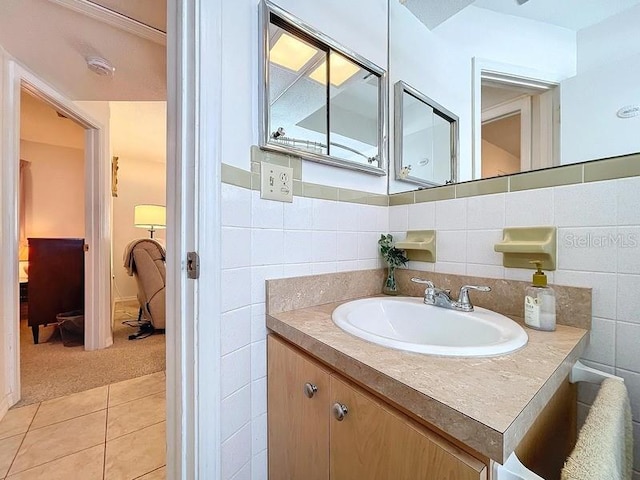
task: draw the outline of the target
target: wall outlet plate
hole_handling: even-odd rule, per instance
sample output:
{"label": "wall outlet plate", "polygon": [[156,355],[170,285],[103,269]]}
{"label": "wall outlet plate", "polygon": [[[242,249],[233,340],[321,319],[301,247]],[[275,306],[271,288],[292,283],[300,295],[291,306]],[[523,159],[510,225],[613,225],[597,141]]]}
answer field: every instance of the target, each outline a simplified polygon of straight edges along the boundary
{"label": "wall outlet plate", "polygon": [[284,202],[293,202],[293,168],[262,162],[261,163],[261,186],[260,190],[262,199],[274,200]]}

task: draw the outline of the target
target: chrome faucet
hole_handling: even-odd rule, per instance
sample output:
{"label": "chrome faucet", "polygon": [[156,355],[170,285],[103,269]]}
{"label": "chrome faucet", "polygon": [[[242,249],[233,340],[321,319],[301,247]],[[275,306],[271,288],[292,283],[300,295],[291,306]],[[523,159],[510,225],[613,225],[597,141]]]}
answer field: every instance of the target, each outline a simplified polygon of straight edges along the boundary
{"label": "chrome faucet", "polygon": [[470,312],[474,310],[473,304],[471,303],[468,292],[470,290],[476,290],[486,292],[491,291],[491,287],[485,286],[465,285],[460,288],[460,292],[457,300],[453,300],[450,296],[450,290],[446,290],[438,288],[429,280],[414,277],[410,279],[412,282],[426,285],[424,296],[424,303],[429,305],[466,312]]}

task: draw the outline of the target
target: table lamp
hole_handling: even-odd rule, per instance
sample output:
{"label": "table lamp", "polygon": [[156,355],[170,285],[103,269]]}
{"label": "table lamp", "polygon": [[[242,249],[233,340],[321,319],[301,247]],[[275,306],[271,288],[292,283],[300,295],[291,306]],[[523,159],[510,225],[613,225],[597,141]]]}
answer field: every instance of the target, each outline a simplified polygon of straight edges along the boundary
{"label": "table lamp", "polygon": [[20,243],[19,248],[19,262],[20,270],[24,273],[24,277],[22,273],[19,274],[21,281],[28,276],[28,268],[29,264],[28,262],[29,258],[28,243]]}
{"label": "table lamp", "polygon": [[134,226],[138,228],[146,228],[150,233],[150,238],[153,238],[154,232],[158,229],[162,229],[166,228],[166,207],[161,205],[143,204],[134,206]]}

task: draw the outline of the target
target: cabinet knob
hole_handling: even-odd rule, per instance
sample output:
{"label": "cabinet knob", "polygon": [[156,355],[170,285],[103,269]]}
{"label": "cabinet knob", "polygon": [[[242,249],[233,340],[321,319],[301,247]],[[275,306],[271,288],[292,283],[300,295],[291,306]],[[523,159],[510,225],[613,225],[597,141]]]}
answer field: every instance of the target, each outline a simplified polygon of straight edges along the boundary
{"label": "cabinet knob", "polygon": [[346,405],[339,403],[335,403],[332,408],[334,416],[338,421],[342,421],[348,413],[348,409]]}
{"label": "cabinet knob", "polygon": [[313,398],[313,397],[318,390],[317,386],[314,384],[307,382],[304,386],[304,392],[305,396],[309,398]]}

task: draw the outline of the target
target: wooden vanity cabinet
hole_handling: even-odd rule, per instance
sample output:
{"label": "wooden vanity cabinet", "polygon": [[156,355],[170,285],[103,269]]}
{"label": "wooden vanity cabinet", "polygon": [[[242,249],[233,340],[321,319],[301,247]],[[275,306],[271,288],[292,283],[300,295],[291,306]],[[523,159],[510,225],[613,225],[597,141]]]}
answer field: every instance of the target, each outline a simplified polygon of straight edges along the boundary
{"label": "wooden vanity cabinet", "polygon": [[[268,444],[269,459],[268,466],[270,480],[289,480],[293,479],[324,480],[329,479],[329,431],[330,373],[318,363],[308,358],[270,334],[268,341]],[[315,386],[316,392],[308,390]]]}
{"label": "wooden vanity cabinet", "polygon": [[[453,479],[460,480],[487,479],[486,465],[384,403],[369,393],[334,373],[277,337],[270,335],[268,339],[268,412],[269,434],[269,480],[305,478],[332,480],[374,479],[415,480]],[[310,399],[305,395],[305,383],[313,383],[318,389]],[[342,420],[338,420],[341,407],[347,407]]]}

